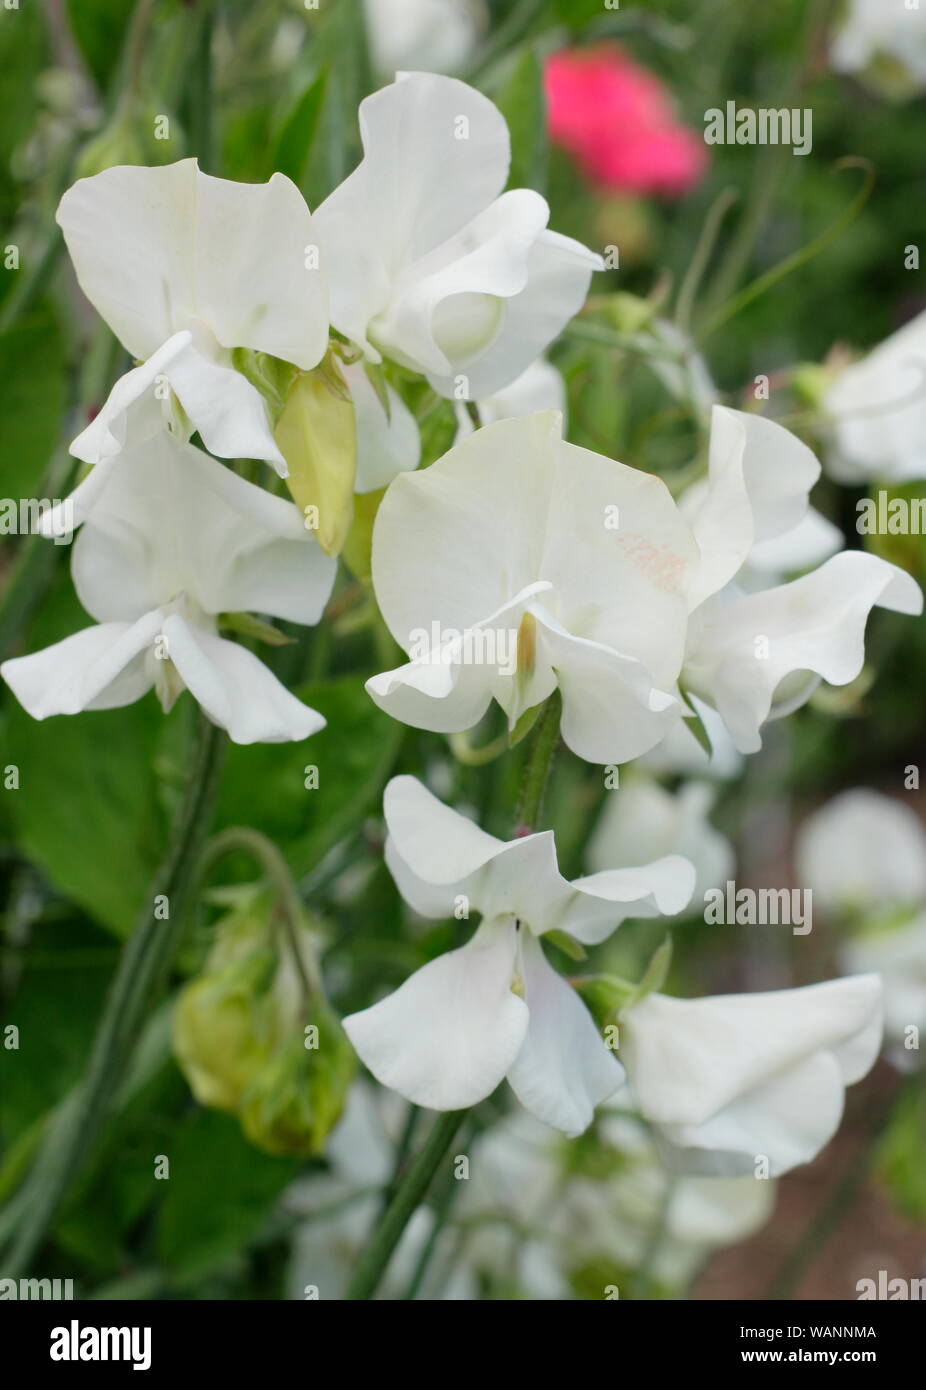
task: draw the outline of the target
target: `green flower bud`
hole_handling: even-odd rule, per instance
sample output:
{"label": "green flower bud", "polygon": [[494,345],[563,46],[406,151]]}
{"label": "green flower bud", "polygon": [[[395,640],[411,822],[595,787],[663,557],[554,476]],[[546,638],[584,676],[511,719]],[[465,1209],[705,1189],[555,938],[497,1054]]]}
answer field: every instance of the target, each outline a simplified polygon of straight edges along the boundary
{"label": "green flower bud", "polygon": [[357,456],[356,423],[354,405],[333,353],[329,352],[322,364],[311,372],[298,374],[293,381],[275,429],[275,439],[288,465],[289,475],[286,480],[291,495],[305,517],[307,527],[316,531],[319,543],[327,555],[339,555],[350,530],[354,513],[354,490]]}
{"label": "green flower bud", "polygon": [[259,1148],[277,1156],[310,1157],[322,1153],[327,1137],[341,1115],[356,1068],[356,1056],[337,1018],[326,1005],[314,1006],[303,1034],[292,1039],[267,1062],[254,1078],[240,1105],[240,1118],[246,1137]]}
{"label": "green flower bud", "polygon": [[173,1018],[173,1044],[176,1058],[198,1102],[217,1109],[234,1111],[256,1072],[265,1064],[274,1040],[274,1017],[267,992],[276,964],[273,951],[259,946],[241,959],[235,959],[192,980],[182,989]]}

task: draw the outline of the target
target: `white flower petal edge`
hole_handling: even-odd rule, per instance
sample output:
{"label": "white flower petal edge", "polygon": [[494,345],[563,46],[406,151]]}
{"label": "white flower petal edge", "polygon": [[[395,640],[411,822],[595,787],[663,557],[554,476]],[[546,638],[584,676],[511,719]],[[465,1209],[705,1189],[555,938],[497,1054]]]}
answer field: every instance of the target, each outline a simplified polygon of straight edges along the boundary
{"label": "white flower petal edge", "polygon": [[377,1078],[416,1103],[440,1109],[462,1108],[486,1097],[506,1075],[522,1103],[539,1118],[569,1134],[580,1133],[591,1121],[595,1105],[619,1088],[624,1074],[574,990],[546,963],[537,936],[558,928],[587,943],[603,940],[626,915],[651,916],[691,894],[692,866],[675,856],[639,868],[602,872],[571,884],[558,873],[553,835],[548,831],[505,843],[444,805],[411,776],[391,780],[383,799],[389,835],[385,857],[402,895],[418,912],[435,917],[452,916],[461,902],[482,914],[482,923],[468,944],[421,968],[392,995],[343,1022],[362,1060]]}
{"label": "white flower petal edge", "polygon": [[[837,554],[814,571],[786,585],[711,606],[692,623],[684,675],[690,688],[717,708],[740,751],[748,754],[761,748],[761,725],[769,718],[788,714],[807,699],[819,677],[834,685],[846,685],[859,675],[864,664],[864,633],[871,608],[878,606],[913,616],[922,613],[923,595],[915,580],[904,571],[867,552],[849,551]],[[798,676],[805,678],[782,690],[784,680]]]}
{"label": "white flower petal edge", "polygon": [[536,359],[583,304],[592,272],[603,267],[601,258],[576,242],[546,230],[549,209],[544,199],[530,190],[504,190],[510,158],[508,129],[498,109],[481,93],[452,78],[421,72],[408,74],[362,101],[359,116],[364,155],[361,163],[318,209],[315,218],[331,292],[331,322],[377,363],[384,355],[428,376],[433,388],[449,398],[457,397],[462,374],[468,399],[482,398],[508,385]]}
{"label": "white flower petal edge", "polygon": [[926,477],[926,312],[922,312],[859,361],[841,370],[824,397],[823,405],[832,422],[833,446],[827,456],[827,473],[834,479],[845,484],[857,484],[872,479],[895,484]]}
{"label": "white flower petal edge", "polygon": [[807,700],[821,677],[835,685],[847,684],[859,674],[864,662],[864,634],[869,612],[876,605],[914,616],[922,611],[922,591],[908,574],[876,556],[858,551],[836,553],[814,570],[787,584],[762,588],[762,565],[826,553],[835,539],[808,508],[808,493],[819,473],[819,465],[806,446],[773,421],[715,406],[712,415],[709,478],[681,500],[701,549],[701,562],[684,577],[691,608],[682,678],[684,688],[718,711],[740,752],[749,753],[761,748],[761,725],[769,718],[788,714]]}
{"label": "white flower petal edge", "polygon": [[844,1088],[864,1076],[877,1058],[882,1032],[881,980],[875,975],[863,975],[792,990],[681,1000],[654,993],[628,1011],[622,1020],[620,1054],[642,1115],[653,1124],[669,1161],[686,1171],[729,1176],[757,1171],[757,1161],[766,1158],[770,1177],[811,1160],[833,1136],[841,1118]]}
{"label": "white flower petal edge", "polygon": [[414,659],[406,666],[370,679],[366,689],[385,712],[421,727],[449,733],[473,726],[494,697],[506,711],[510,727],[560,685],[563,696],[562,736],[579,756],[604,763],[624,761],[655,746],[682,713],[674,691],[682,659],[687,620],[685,589],[699,556],[691,533],[661,480],[562,441],[560,415],[551,412],[497,422],[474,433],[426,470],[396,478],[378,511],[373,540],[373,582],[380,608],[395,638]]}
{"label": "white flower petal edge", "polygon": [[93,464],[113,454],[126,442],[121,414],[162,374],[181,400],[193,430],[199,430],[207,446],[222,456],[264,458],[285,474],[286,465],[274,441],[264,404],[255,387],[232,368],[232,350],[240,347],[267,353],[307,370],[319,363],[328,340],[327,289],[313,250],[317,244],[308,208],[294,184],[278,172],[263,185],[240,184],[201,173],[194,158],[159,167],[119,166],[79,181],[63,195],[57,215],[82,290],[131,354],[143,364],[117,383],[97,421],[74,442],[78,456]]}
{"label": "white flower petal edge", "polygon": [[305,624],[319,619],[333,583],[335,566],[305,531],[296,507],[243,480],[212,458],[164,433],[124,452],[115,465],[101,464],[92,515],[72,549],[72,572],[79,599],[99,624],[38,653],[6,662],[0,672],[26,709],[36,718],[128,704],[154,686],[166,709],[186,686],[214,721],[226,728],[234,742],[301,740],[324,726],[324,719],[290,694],[252,653],[218,635],[218,618],[221,613],[258,612]]}

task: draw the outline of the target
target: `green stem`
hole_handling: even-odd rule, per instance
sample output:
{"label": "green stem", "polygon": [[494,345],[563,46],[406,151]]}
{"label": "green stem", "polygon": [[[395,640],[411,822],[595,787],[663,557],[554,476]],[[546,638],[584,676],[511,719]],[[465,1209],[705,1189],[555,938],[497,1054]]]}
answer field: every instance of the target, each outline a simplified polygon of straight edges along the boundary
{"label": "green stem", "polygon": [[413,1213],[424,1198],[436,1173],[463,1121],[467,1111],[450,1111],[439,1114],[433,1125],[428,1138],[399,1187],[373,1239],[358,1263],[345,1297],[352,1301],[367,1300],[373,1297],[394,1251]]}
{"label": "green stem", "polygon": [[201,885],[214,864],[225,855],[238,851],[246,853],[259,862],[269,880],[282,915],[287,942],[306,995],[318,995],[322,994],[320,974],[315,964],[300,947],[298,934],[304,922],[303,904],[285,859],[275,844],[259,831],[248,827],[229,827],[218,834],[208,843],[201,858],[197,882]]}
{"label": "green stem", "polygon": [[[124,1077],[143,1026],[167,974],[181,937],[203,843],[214,806],[226,737],[201,714],[196,733],[196,750],[187,789],[173,828],[169,849],[152,886],[149,901],[123,951],[98,1028],[84,1079],[74,1099],[50,1133],[25,1188],[16,1197],[23,1213],[8,1258],[1,1260],[4,1273],[14,1277],[27,1268],[46,1237],[67,1190],[92,1149]],[[170,917],[163,919],[158,904],[166,900]]]}
{"label": "green stem", "polygon": [[516,834],[528,834],[536,828],[541,816],[545,791],[559,741],[559,732],[562,704],[558,688],[549,698],[538,719],[529,756],[525,767],[516,816]]}

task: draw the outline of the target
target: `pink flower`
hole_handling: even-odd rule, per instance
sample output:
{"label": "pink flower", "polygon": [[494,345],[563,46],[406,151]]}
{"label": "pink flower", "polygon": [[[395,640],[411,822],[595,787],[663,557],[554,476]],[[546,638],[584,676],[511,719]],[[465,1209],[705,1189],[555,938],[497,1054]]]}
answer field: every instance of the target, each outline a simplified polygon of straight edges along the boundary
{"label": "pink flower", "polygon": [[572,154],[587,178],[603,190],[649,194],[680,195],[698,183],[708,162],[704,141],[676,120],[671,100],[660,81],[631,60],[614,44],[604,44],[586,50],[566,49],[549,56],[544,69],[550,139]]}

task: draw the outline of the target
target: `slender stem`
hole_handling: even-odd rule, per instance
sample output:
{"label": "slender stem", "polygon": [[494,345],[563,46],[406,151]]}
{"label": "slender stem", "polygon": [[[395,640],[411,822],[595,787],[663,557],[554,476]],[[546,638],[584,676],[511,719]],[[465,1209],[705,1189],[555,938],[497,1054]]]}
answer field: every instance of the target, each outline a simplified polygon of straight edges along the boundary
{"label": "slender stem", "polygon": [[538,719],[529,756],[525,768],[516,815],[516,834],[527,834],[536,828],[541,815],[546,787],[559,742],[559,730],[562,705],[558,688],[549,698]]}
{"label": "slender stem", "polygon": [[[98,1028],[83,1082],[42,1149],[26,1187],[16,1196],[23,1213],[9,1256],[1,1262],[4,1272],[13,1277],[27,1267],[44,1240],[67,1190],[94,1146],[129,1064],[144,1023],[159,992],[176,951],[184,925],[199,858],[213,809],[225,745],[225,735],[201,715],[197,728],[194,760],[185,796],[176,819],[168,852],[155,878],[149,900],[123,952]],[[160,906],[166,902],[169,916],[165,919]]]}
{"label": "slender stem", "polygon": [[366,1300],[372,1298],[412,1214],[423,1199],[467,1112],[463,1111],[450,1111],[439,1114],[425,1143],[398,1189],[373,1239],[358,1263],[346,1294],[346,1300]]}
{"label": "slender stem", "polygon": [[271,884],[282,916],[287,943],[306,995],[318,995],[322,993],[320,976],[316,965],[300,947],[298,933],[304,921],[303,904],[285,859],[275,844],[259,831],[249,827],[235,826],[223,830],[208,843],[200,861],[197,883],[201,885],[216,862],[227,854],[239,851],[247,853],[259,862]]}

